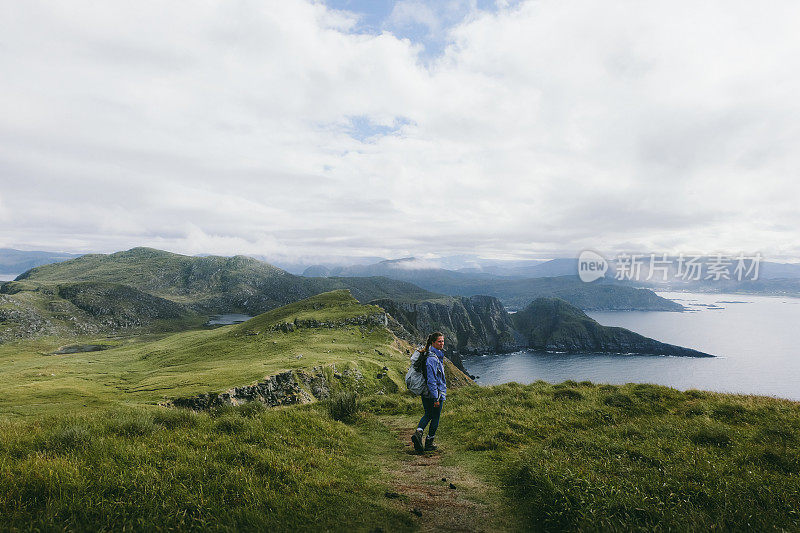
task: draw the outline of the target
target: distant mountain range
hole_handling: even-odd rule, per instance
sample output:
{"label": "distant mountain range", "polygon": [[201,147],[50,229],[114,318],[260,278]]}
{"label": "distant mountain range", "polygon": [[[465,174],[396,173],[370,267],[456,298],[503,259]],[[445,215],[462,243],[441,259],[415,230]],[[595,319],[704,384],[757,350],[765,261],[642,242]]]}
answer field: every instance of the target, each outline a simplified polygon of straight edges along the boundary
{"label": "distant mountain range", "polygon": [[[592,284],[584,284],[576,277],[514,279],[485,273],[472,274],[436,268],[412,258],[336,269],[338,276],[322,277],[296,276],[274,266],[245,256],[225,257],[213,256],[193,257],[147,248],[136,248],[112,254],[88,254],[67,262],[39,266],[19,276],[18,281],[56,282],[97,281],[127,285],[154,295],[190,305],[199,312],[212,311],[257,313],[324,291],[347,288],[362,302],[382,297],[411,302],[443,295],[458,296],[488,295],[499,298],[506,308],[513,311],[522,308],[535,298],[545,296],[559,297],[585,310],[681,310],[683,306],[657,296],[651,291],[599,281]],[[558,268],[564,262],[548,262],[539,266],[546,269]],[[325,275],[333,273],[326,267],[318,267],[316,272]],[[305,272],[313,274],[316,268],[312,267]]]}
{"label": "distant mountain range", "polygon": [[684,309],[681,305],[658,296],[650,290],[637,288],[601,279],[593,283],[583,283],[576,275],[576,260],[567,259],[550,261],[527,268],[517,267],[516,272],[560,273],[572,270],[571,274],[554,277],[536,277],[522,278],[503,276],[483,272],[477,273],[462,272],[433,267],[412,257],[398,260],[383,261],[370,265],[358,265],[333,269],[320,266],[310,267],[304,272],[304,276],[380,276],[412,283],[427,290],[452,296],[487,295],[497,297],[510,312],[522,309],[537,297],[559,297],[585,310],[634,310],[679,311]]}
{"label": "distant mountain range", "polygon": [[57,252],[37,251],[24,251],[6,248],[0,248],[0,275],[17,275],[37,266],[58,262],[65,261],[79,257],[80,254],[73,254]]}
{"label": "distant mountain range", "polygon": [[[354,258],[351,265],[328,263],[310,265],[306,262],[286,260],[272,261],[267,256],[248,256],[275,265],[289,273],[311,277],[383,275],[386,268],[410,270],[443,270],[471,276],[512,279],[569,276],[577,274],[577,258],[559,258],[548,260],[498,260],[478,258],[470,255],[449,256],[430,260],[411,257],[388,260],[376,257]],[[68,260],[83,255],[48,251],[25,251],[0,247],[0,275],[17,275],[36,266]],[[760,261],[759,279],[800,279],[800,264]],[[643,259],[645,273],[649,262],[649,255],[644,254]],[[713,261],[714,257],[709,256],[699,259],[703,262]],[[607,259],[613,263],[616,259],[610,255]],[[673,264],[677,257],[667,257]],[[212,254],[198,254],[197,257],[206,257]],[[645,281],[641,275],[637,281]],[[675,274],[674,266],[670,274]]]}
{"label": "distant mountain range", "polygon": [[511,265],[495,264],[489,264],[479,267],[461,267],[448,269],[441,266],[440,261],[430,261],[413,257],[400,258],[402,259],[385,260],[370,264],[362,264],[343,266],[312,265],[303,272],[303,276],[316,277],[386,275],[391,272],[396,276],[415,277],[415,273],[422,273],[427,276],[434,272],[453,280],[478,278],[487,279],[510,278],[524,278],[573,275],[577,274],[577,259],[557,259],[546,261],[515,262]]}
{"label": "distant mountain range", "polygon": [[[610,282],[628,286],[634,285],[660,291],[670,291],[724,293],[800,297],[800,264],[780,263],[760,261],[756,269],[749,258],[744,261],[742,271],[737,272],[738,260],[722,258],[722,264],[717,257],[701,257],[697,259],[698,271],[693,271],[684,263],[679,274],[677,257],[667,258],[669,265],[665,275],[659,272],[650,273],[650,257],[642,260],[637,275],[630,276],[632,269],[628,265],[625,277],[630,279],[619,280],[614,279],[610,269],[606,276]],[[712,270],[713,264],[721,264],[721,272],[718,277]]]}
{"label": "distant mountain range", "polygon": [[257,314],[315,294],[338,289],[349,289],[353,295],[361,301],[383,298],[420,300],[440,296],[403,281],[375,277],[354,278],[314,279],[294,275],[264,262],[246,256],[224,257],[214,256],[194,257],[148,248],[135,248],[130,250],[111,254],[88,254],[66,262],[49,264],[34,268],[18,276],[14,284],[34,285],[82,282],[98,282],[125,285],[158,297],[168,299],[201,313],[239,312],[250,314]]}
{"label": "distant mountain range", "polygon": [[[649,280],[649,255],[641,261],[640,273],[631,279],[617,280],[614,276],[614,258],[610,258],[611,266],[605,277],[590,284],[591,289],[577,278],[577,259],[563,258],[542,262],[536,261],[517,263],[507,266],[492,264],[479,268],[461,268],[452,270],[431,266],[431,262],[410,257],[396,260],[387,260],[372,264],[331,267],[322,265],[309,266],[302,275],[314,277],[351,276],[382,276],[410,282],[428,290],[454,296],[491,295],[499,298],[509,310],[520,310],[536,297],[559,297],[585,310],[676,310],[680,308],[648,292],[634,292],[638,288],[667,291],[723,292],[793,296],[800,297],[800,264],[780,263],[760,261],[757,281],[736,279],[685,281],[675,277],[677,258],[666,258],[672,265],[668,272],[668,282],[661,282],[658,272]],[[701,257],[699,262],[705,266],[716,260],[712,257]],[[608,285],[619,287],[612,290]]]}

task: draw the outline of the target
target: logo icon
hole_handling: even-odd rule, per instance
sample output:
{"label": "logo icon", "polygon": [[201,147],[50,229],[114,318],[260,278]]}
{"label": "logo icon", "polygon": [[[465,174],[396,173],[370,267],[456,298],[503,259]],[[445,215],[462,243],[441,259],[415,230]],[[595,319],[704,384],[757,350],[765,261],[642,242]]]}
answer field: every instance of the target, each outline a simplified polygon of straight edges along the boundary
{"label": "logo icon", "polygon": [[580,253],[578,260],[578,275],[583,282],[591,282],[604,276],[609,266],[607,261],[602,255],[590,250],[585,250]]}

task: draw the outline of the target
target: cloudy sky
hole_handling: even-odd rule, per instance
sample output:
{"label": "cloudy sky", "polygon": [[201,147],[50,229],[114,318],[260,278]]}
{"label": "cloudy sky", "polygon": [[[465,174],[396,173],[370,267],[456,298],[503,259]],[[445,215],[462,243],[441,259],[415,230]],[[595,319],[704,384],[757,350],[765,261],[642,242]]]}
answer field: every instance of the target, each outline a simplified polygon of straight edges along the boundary
{"label": "cloudy sky", "polygon": [[800,38],[796,29],[800,8],[798,1],[502,1],[342,0],[180,1],[0,1],[0,247],[106,253],[142,245],[184,253],[255,254],[281,260],[474,254],[496,258],[544,258],[573,255],[583,249],[677,253],[760,252],[772,260],[800,260]]}

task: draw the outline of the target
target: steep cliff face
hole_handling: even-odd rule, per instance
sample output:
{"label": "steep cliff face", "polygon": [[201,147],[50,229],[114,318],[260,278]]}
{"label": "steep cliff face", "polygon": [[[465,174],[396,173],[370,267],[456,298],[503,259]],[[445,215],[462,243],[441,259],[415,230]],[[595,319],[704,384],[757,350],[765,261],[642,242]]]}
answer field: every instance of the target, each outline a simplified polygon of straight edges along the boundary
{"label": "steep cliff face", "polygon": [[421,341],[430,333],[437,330],[442,332],[446,339],[446,351],[449,358],[463,370],[459,354],[479,353],[506,352],[521,348],[523,339],[515,332],[510,316],[505,310],[498,299],[488,296],[470,296],[472,297],[447,298],[411,303],[385,299],[374,300],[370,302],[383,308],[407,330],[412,336]]}
{"label": "steep cliff face", "polygon": [[514,327],[524,335],[528,347],[539,350],[560,351],[578,353],[602,353],[688,356],[689,357],[711,357],[711,355],[694,350],[656,341],[623,328],[602,326],[579,309],[558,298],[538,298],[523,310],[513,315]]}

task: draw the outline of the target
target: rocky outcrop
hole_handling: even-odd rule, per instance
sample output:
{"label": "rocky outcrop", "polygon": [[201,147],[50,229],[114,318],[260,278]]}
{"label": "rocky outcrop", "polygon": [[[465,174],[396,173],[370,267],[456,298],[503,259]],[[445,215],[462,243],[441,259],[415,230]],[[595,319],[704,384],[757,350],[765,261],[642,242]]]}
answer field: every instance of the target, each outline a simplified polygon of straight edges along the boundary
{"label": "rocky outcrop", "polygon": [[489,296],[473,296],[456,298],[444,298],[419,302],[400,302],[388,299],[374,300],[370,303],[381,307],[389,313],[417,343],[423,341],[428,334],[434,331],[441,331],[446,337],[446,356],[461,370],[466,372],[459,354],[484,353],[500,353],[512,351],[523,347],[521,337],[515,332],[509,315],[497,299]]}
{"label": "rocky outcrop", "polygon": [[453,361],[446,358],[444,364],[446,383],[448,390],[456,389],[461,387],[474,386],[476,385],[472,377],[467,372],[460,368]]}
{"label": "rocky outcrop", "polygon": [[[308,403],[317,400],[324,400],[330,397],[332,386],[322,367],[314,367],[309,370],[287,371],[267,377],[263,380],[251,385],[236,387],[221,393],[209,392],[186,398],[176,398],[163,405],[186,408],[198,411],[202,411],[229,405],[234,406],[252,402],[259,402],[270,407]],[[340,372],[333,363],[329,368],[329,373],[336,381],[349,382],[357,386],[364,378],[358,368],[346,368]]]}
{"label": "rocky outcrop", "polygon": [[199,411],[227,405],[237,405],[248,402],[257,401],[272,407],[282,405],[289,405],[306,403],[312,400],[311,395],[301,388],[292,371],[287,371],[270,377],[253,385],[237,387],[222,393],[204,393],[190,398],[178,398],[171,401],[174,406],[187,408]]}
{"label": "rocky outcrop", "polygon": [[48,335],[68,334],[68,330],[46,316],[41,311],[24,300],[20,300],[8,295],[0,294],[0,343],[22,338],[30,338]]}
{"label": "rocky outcrop", "polygon": [[473,353],[504,352],[518,348],[520,339],[515,335],[513,324],[508,314],[498,299],[490,296],[471,296],[458,298],[443,298],[438,300],[409,303],[383,299],[370,302],[383,308],[410,333],[421,339],[433,331],[441,331],[445,336],[451,349],[460,353]]}
{"label": "rocky outcrop", "polygon": [[299,380],[310,390],[313,397],[319,400],[323,400],[329,398],[331,393],[331,387],[321,367],[314,367],[310,372],[298,371],[296,375]]}
{"label": "rocky outcrop", "polygon": [[180,304],[154,296],[125,285],[98,282],[56,283],[15,282],[0,284],[0,342],[21,338],[32,338],[44,336],[64,336],[129,333],[158,328],[167,330],[182,327],[182,323],[194,316],[192,311]]}
{"label": "rocky outcrop", "polygon": [[[295,319],[290,322],[280,322],[270,326],[267,331],[291,332],[297,329],[308,328],[336,328],[354,325],[361,326],[388,326],[388,318],[386,313],[378,313],[347,318],[342,320],[330,321],[321,321],[313,319]],[[251,328],[247,331],[251,331],[255,328]]]}
{"label": "rocky outcrop", "polygon": [[713,357],[708,354],[694,350],[660,342],[643,336],[624,328],[603,326],[589,317],[581,310],[558,298],[538,298],[523,310],[513,315],[514,326],[524,335],[528,347],[537,350],[554,351],[574,353],[592,353],[666,355],[690,357]]}
{"label": "rocky outcrop", "polygon": [[457,298],[444,298],[432,301],[414,302],[400,302],[386,299],[374,300],[370,303],[382,307],[410,333],[421,340],[429,333],[438,330],[444,333],[449,347],[454,351],[461,353],[481,353],[510,351],[519,347],[519,340],[514,332],[513,325],[508,314],[498,299],[488,296],[473,296]]}
{"label": "rocky outcrop", "polygon": [[121,327],[138,327],[156,319],[172,319],[184,317],[190,314],[186,307],[166,299],[157,297],[124,285],[109,283],[83,282],[59,285],[58,290],[58,296],[69,301],[92,317],[110,317]]}

